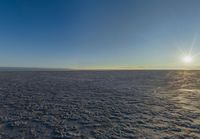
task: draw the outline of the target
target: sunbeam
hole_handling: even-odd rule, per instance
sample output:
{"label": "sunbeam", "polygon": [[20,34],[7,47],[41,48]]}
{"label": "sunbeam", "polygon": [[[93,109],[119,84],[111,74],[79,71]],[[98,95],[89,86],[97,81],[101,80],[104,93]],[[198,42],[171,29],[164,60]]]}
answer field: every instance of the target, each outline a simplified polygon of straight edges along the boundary
{"label": "sunbeam", "polygon": [[186,50],[185,48],[177,47],[181,55],[182,62],[184,62],[186,64],[194,63],[194,61],[199,55],[200,57],[200,53],[194,53],[194,50],[198,36],[198,35],[197,33],[194,37],[190,46],[189,49]]}

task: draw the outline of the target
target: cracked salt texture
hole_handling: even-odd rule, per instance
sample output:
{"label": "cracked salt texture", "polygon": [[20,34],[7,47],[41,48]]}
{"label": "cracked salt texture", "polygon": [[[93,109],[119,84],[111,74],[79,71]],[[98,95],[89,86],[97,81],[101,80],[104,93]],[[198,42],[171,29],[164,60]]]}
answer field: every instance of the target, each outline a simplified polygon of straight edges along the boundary
{"label": "cracked salt texture", "polygon": [[92,138],[97,138],[101,139],[110,138],[145,138],[149,139],[156,138],[200,138],[200,71],[81,71],[37,72],[30,71],[24,72],[15,72],[0,72],[0,138]]}

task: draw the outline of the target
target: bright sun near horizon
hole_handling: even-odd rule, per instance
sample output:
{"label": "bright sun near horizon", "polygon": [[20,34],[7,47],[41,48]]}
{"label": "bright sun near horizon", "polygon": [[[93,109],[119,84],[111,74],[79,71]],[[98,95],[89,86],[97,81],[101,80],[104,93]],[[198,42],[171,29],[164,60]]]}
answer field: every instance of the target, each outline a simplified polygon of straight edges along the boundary
{"label": "bright sun near horizon", "polygon": [[130,69],[128,70],[147,69],[182,69],[200,69],[200,36],[200,0],[168,0],[164,1],[158,0],[0,0],[0,33],[0,68],[10,67],[33,68],[56,69],[95,70],[114,70]]}
{"label": "bright sun near horizon", "polygon": [[189,55],[183,57],[183,62],[188,64],[192,62],[193,60],[193,58]]}

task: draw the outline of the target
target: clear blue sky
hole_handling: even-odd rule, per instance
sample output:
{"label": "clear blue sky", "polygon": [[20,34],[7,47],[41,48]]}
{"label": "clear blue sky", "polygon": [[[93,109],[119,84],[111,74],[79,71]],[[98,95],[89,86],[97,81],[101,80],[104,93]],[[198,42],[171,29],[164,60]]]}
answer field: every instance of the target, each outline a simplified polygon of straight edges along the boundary
{"label": "clear blue sky", "polygon": [[[0,67],[39,67],[62,68],[153,68],[168,68],[181,66],[180,58],[180,53],[176,47],[188,50],[193,40],[194,36],[198,36],[200,29],[200,0],[0,0]],[[200,35],[196,40],[194,52],[200,51],[199,43]],[[198,63],[197,61],[195,65],[198,68]]]}

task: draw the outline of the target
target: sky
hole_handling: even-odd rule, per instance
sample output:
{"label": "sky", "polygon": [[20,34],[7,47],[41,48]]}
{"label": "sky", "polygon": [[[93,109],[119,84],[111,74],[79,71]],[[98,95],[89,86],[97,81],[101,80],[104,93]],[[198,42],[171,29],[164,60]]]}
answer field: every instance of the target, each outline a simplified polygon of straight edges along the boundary
{"label": "sky", "polygon": [[183,67],[198,68],[200,67],[199,57],[197,56],[193,59],[193,62],[187,65],[182,60],[182,51],[188,54],[192,45],[193,47],[191,55],[197,55],[200,51],[200,1],[198,0],[0,0],[0,67],[33,67],[83,69],[141,69],[162,68],[166,69]]}

